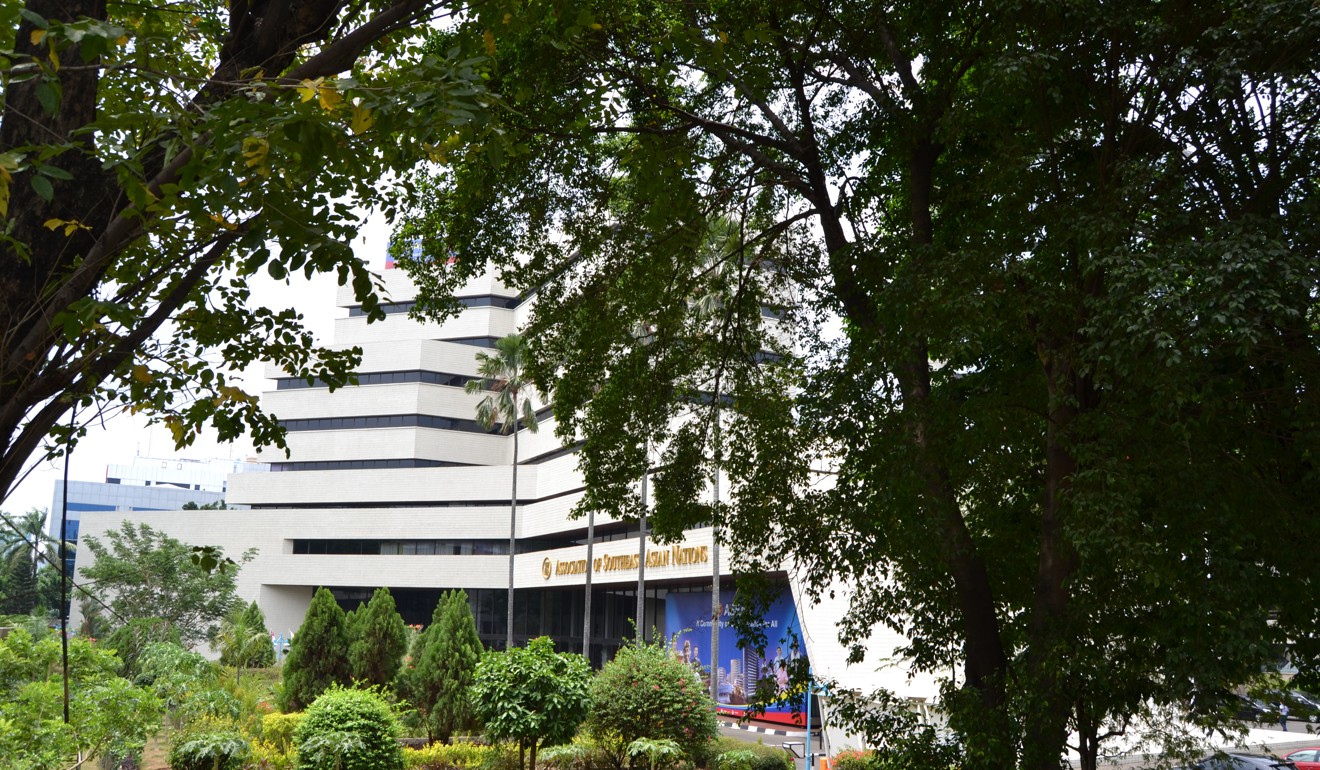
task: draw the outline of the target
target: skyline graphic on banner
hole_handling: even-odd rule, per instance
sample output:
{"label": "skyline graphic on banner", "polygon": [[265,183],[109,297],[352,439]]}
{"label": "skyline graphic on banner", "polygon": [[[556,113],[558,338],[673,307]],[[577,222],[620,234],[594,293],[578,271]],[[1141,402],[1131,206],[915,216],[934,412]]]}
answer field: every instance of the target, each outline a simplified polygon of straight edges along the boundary
{"label": "skyline graphic on banner", "polygon": [[733,590],[720,591],[722,609],[719,626],[720,660],[713,665],[708,657],[711,635],[711,592],[671,593],[666,597],[666,629],[678,632],[673,641],[675,654],[698,669],[707,685],[712,674],[719,679],[717,706],[720,713],[743,716],[759,687],[764,691],[771,687],[783,697],[782,701],[768,705],[761,719],[791,724],[801,724],[801,714],[795,714],[795,705],[800,712],[802,705],[799,697],[796,704],[787,698],[790,668],[806,652],[799,649],[802,633],[791,596],[785,588],[767,607],[762,617],[766,646],[763,654],[740,647],[740,639],[728,616],[735,594]]}

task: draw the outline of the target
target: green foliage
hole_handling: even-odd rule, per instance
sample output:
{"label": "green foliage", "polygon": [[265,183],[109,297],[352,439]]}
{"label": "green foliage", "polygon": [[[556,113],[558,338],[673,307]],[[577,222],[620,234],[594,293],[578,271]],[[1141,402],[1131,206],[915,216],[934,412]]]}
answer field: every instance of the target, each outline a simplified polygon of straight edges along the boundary
{"label": "green foliage", "polygon": [[[579,509],[631,515],[648,444],[665,447],[655,485],[657,532],[718,520],[734,549],[775,569],[792,557],[812,590],[850,589],[842,640],[859,659],[877,623],[904,634],[901,665],[945,678],[942,700],[966,767],[1057,768],[1070,732],[1090,767],[1111,725],[1133,726],[1151,707],[1185,709],[1252,678],[1285,646],[1320,681],[1320,639],[1312,632],[1319,585],[1290,547],[1320,537],[1315,447],[1320,445],[1319,205],[1314,170],[1320,162],[1320,9],[1306,0],[1215,0],[1191,13],[1152,3],[944,2],[727,3],[647,0],[513,14],[501,25],[501,3],[446,31],[448,45],[495,52],[485,70],[512,108],[493,116],[518,149],[497,159],[468,151],[420,182],[418,216],[400,231],[419,236],[430,259],[410,266],[433,305],[492,258],[514,288],[537,293],[532,374],[555,393],[556,427],[565,440],[586,440],[579,457],[587,488]],[[718,511],[702,500],[717,459],[735,495]],[[732,394],[728,409],[715,409],[708,393]]]}
{"label": "green foliage", "polygon": [[297,754],[292,747],[280,748],[262,739],[257,739],[252,742],[249,760],[250,765],[261,770],[297,770]]}
{"label": "green foliage", "polygon": [[263,614],[254,600],[246,606],[235,610],[225,619],[216,640],[220,650],[220,661],[222,665],[232,666],[240,670],[246,667],[268,667],[274,665],[275,659],[274,650]]}
{"label": "green foliage", "polygon": [[[87,536],[80,539],[82,550],[93,557],[89,565],[79,564],[79,570],[84,579],[95,582],[97,595],[111,606],[118,616],[128,621],[156,618],[163,620],[169,633],[176,633],[184,646],[195,647],[212,638],[218,630],[220,622],[239,605],[235,590],[237,569],[209,572],[191,562],[192,547],[146,525],[125,521],[118,529],[106,531],[102,537]],[[241,561],[248,561],[252,554],[245,554]]]}
{"label": "green foliage", "polygon": [[844,750],[831,758],[831,765],[838,770],[873,770],[873,764],[875,760],[875,752],[870,750]]}
{"label": "green foliage", "polygon": [[519,767],[524,767],[524,754],[530,749],[529,767],[536,768],[537,748],[569,741],[587,716],[591,701],[589,692],[590,668],[585,658],[577,654],[555,652],[553,643],[547,636],[530,640],[526,647],[500,652],[485,652],[478,664],[471,692],[473,711],[493,740],[515,740],[519,747]]}
{"label": "green foliage", "polygon": [[155,644],[183,645],[178,630],[163,618],[135,618],[115,628],[102,640],[103,646],[114,651],[123,662],[123,674],[127,677],[136,679],[139,675],[139,660],[145,650]]}
{"label": "green foliage", "polygon": [[669,739],[657,739],[639,738],[629,743],[626,750],[628,756],[632,758],[635,767],[638,759],[644,759],[647,770],[660,770],[676,765],[684,756],[684,752],[677,742]]}
{"label": "green foliage", "polygon": [[716,770],[752,770],[758,758],[754,751],[742,749],[735,749],[715,755],[713,763]]}
{"label": "green foliage", "polygon": [[403,770],[403,754],[398,742],[399,727],[393,711],[376,692],[370,690],[350,689],[334,685],[321,694],[307,710],[295,729],[299,769],[304,770]]}
{"label": "green foliage", "polygon": [[898,770],[913,769],[944,770],[956,764],[965,751],[957,742],[913,711],[910,703],[885,691],[878,691],[863,697],[846,690],[839,690],[832,699],[833,713],[856,731],[869,745],[881,747],[873,751],[844,752],[840,756],[845,763],[854,763],[857,770]]}
{"label": "green foliage", "polygon": [[243,735],[235,730],[215,730],[178,736],[170,750],[168,760],[172,770],[243,770],[245,761],[251,753],[250,741]]}
{"label": "green foliage", "polygon": [[501,770],[513,761],[509,745],[481,745],[457,742],[452,744],[433,743],[420,749],[404,748],[405,767],[409,770],[449,770],[456,767],[465,770]]}
{"label": "green foliage", "polygon": [[[419,46],[439,10],[435,4],[399,1],[368,4],[332,0],[319,4],[199,5],[183,14],[171,4],[5,3],[6,55],[0,63],[4,114],[0,118],[0,219],[4,220],[0,257],[4,376],[0,498],[13,489],[30,454],[49,436],[52,457],[80,438],[101,405],[130,407],[169,429],[177,446],[189,445],[208,424],[225,441],[248,432],[258,444],[285,446],[279,423],[227,374],[257,361],[270,360],[292,375],[344,385],[359,361],[359,351],[317,347],[296,310],[271,311],[251,301],[254,276],[331,275],[354,292],[372,318],[379,318],[377,281],[349,246],[369,209],[394,213],[408,185],[381,182],[432,156],[453,135],[484,141],[486,112],[493,102],[469,57]],[[61,419],[74,404],[83,407],[72,429]]]}
{"label": "green foliage", "polygon": [[600,747],[598,742],[585,732],[579,732],[569,743],[546,747],[539,752],[538,758],[541,763],[560,770],[593,770],[615,767],[614,757]]}
{"label": "green foliage", "polygon": [[474,723],[469,691],[483,648],[475,626],[466,592],[459,590],[445,591],[433,612],[432,623],[423,637],[414,668],[409,672],[411,697],[424,718],[428,733],[431,737],[447,743],[456,732],[473,727]]}
{"label": "green foliage", "polygon": [[726,736],[721,736],[702,751],[712,758],[709,763],[719,770],[725,770],[726,765],[734,766],[729,770],[793,770],[795,763],[789,752],[778,746],[771,746],[760,743],[750,743]]}
{"label": "green foliage", "polygon": [[[58,541],[46,534],[47,511],[35,508],[20,516],[0,512],[0,565],[5,573],[0,575],[0,614],[26,614],[38,607],[56,607],[44,601],[40,587],[39,573],[46,572],[58,576],[60,568]],[[48,570],[42,570],[43,565],[56,565]]]}
{"label": "green foliage", "polygon": [[305,709],[325,690],[333,684],[349,682],[348,643],[344,612],[335,601],[330,591],[323,587],[317,589],[302,623],[290,643],[290,650],[282,666],[283,688],[280,693],[280,709],[287,712]]}
{"label": "green foliage", "polygon": [[111,755],[123,758],[140,756],[146,741],[160,726],[161,704],[147,688],[135,686],[117,674],[120,664],[113,653],[75,636],[69,640],[70,682],[69,724],[63,722],[63,691],[60,641],[52,635],[37,641],[23,628],[14,629],[0,643],[0,756],[4,757],[5,767],[15,770],[62,770],[75,764],[77,753]]}
{"label": "green foliage", "polygon": [[303,717],[303,712],[287,713],[274,713],[263,716],[261,724],[261,735],[262,739],[280,751],[286,752],[294,748],[296,744],[294,737],[297,728]]}
{"label": "green foliage", "polygon": [[3,569],[0,578],[3,582],[5,593],[0,603],[0,611],[9,614],[29,614],[38,604],[38,584],[31,564],[26,561],[24,555],[17,555],[0,564]]}
{"label": "green foliage", "polygon": [[349,662],[352,678],[370,685],[393,685],[400,669],[406,649],[407,637],[403,620],[397,611],[394,599],[387,588],[377,588],[369,602],[354,613],[355,619],[350,630]]}
{"label": "green foliage", "polygon": [[640,739],[671,740],[689,757],[697,755],[707,743],[718,735],[713,705],[694,669],[672,655],[660,641],[648,644],[623,646],[591,682],[591,715],[588,726],[593,735],[621,762],[632,742]]}

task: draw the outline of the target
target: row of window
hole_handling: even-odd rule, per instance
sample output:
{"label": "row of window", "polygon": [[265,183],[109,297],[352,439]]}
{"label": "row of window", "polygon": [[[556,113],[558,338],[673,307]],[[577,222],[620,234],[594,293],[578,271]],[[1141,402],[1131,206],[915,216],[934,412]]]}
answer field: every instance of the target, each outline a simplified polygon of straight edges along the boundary
{"label": "row of window", "polygon": [[[407,427],[419,427],[468,432],[483,433],[489,432],[487,428],[475,419],[461,419],[422,414],[400,414],[395,415],[360,416],[352,417],[295,419],[281,420],[280,424],[289,432],[304,431]],[[490,430],[502,431],[503,427],[501,423],[495,423]]]}
{"label": "row of window", "polygon": [[[361,373],[357,375],[358,385],[368,385],[410,383],[416,382],[457,387],[464,387],[468,382],[480,378],[464,375],[422,370]],[[277,382],[277,390],[316,388],[326,387],[326,383],[318,378],[310,382],[300,378],[279,378]]]}
{"label": "row of window", "polygon": [[[299,539],[292,542],[292,553],[301,555],[508,555],[508,542],[506,538],[493,539],[438,539],[392,540],[314,539]],[[515,548],[518,554],[534,553],[588,544],[586,536],[566,536],[519,539]],[[639,529],[634,525],[618,524],[596,531],[592,542],[601,543],[636,538]]]}
{"label": "row of window", "polygon": [[[477,296],[459,297],[454,298],[461,306],[469,308],[492,307],[511,309],[519,306],[524,300],[520,297],[508,297],[492,295],[481,295]],[[387,314],[407,313],[414,309],[417,303],[413,300],[403,302],[381,303],[379,307]],[[361,317],[367,313],[359,306],[349,308],[350,317]]]}
{"label": "row of window", "polygon": [[422,468],[464,466],[469,464],[414,458],[387,459],[290,462],[277,462],[271,464],[271,472],[321,471],[326,470],[391,469],[396,468]]}

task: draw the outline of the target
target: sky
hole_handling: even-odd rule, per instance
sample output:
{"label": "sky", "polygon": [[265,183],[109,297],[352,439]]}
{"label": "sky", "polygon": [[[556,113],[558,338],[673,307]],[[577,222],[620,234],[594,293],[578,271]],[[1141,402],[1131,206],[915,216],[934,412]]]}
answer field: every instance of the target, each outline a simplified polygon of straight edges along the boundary
{"label": "sky", "polygon": [[[134,456],[194,459],[244,459],[255,454],[250,442],[219,443],[211,436],[203,436],[192,446],[175,453],[168,429],[160,426],[149,427],[142,415],[117,414],[88,427],[88,435],[80,441],[70,457],[69,479],[79,481],[104,481],[108,464],[129,464]],[[337,283],[334,275],[319,275],[308,281],[299,273],[284,281],[276,281],[261,270],[251,283],[253,303],[277,310],[294,308],[303,314],[305,325],[312,330],[318,343],[331,342],[334,319],[347,313],[334,306]],[[10,514],[51,507],[55,485],[63,479],[64,459],[49,461],[27,463],[33,470],[3,503],[2,509]],[[355,252],[376,272],[383,271],[389,226],[382,216],[371,216],[353,244]],[[264,365],[259,364],[244,370],[242,388],[249,393],[258,395],[274,386],[272,381],[264,378]]]}

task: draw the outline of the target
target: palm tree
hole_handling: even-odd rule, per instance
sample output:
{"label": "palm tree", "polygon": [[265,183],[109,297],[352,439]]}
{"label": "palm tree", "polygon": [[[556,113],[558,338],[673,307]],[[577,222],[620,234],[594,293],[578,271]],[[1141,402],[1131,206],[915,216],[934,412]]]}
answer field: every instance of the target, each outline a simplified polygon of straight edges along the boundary
{"label": "palm tree", "polygon": [[513,649],[514,599],[514,565],[516,545],[517,493],[519,445],[518,428],[520,421],[530,432],[536,432],[538,428],[536,417],[526,391],[534,385],[526,378],[525,365],[529,355],[527,342],[521,334],[513,333],[497,341],[495,354],[480,352],[477,356],[479,379],[467,382],[465,389],[468,393],[486,393],[478,404],[476,418],[489,431],[498,423],[502,434],[512,433],[514,438],[510,506],[509,565],[506,649]]}
{"label": "palm tree", "polygon": [[7,565],[21,558],[29,567],[29,576],[34,583],[43,557],[49,564],[59,567],[58,539],[50,537],[45,531],[46,511],[34,508],[19,516],[0,513],[0,547],[0,560]]}
{"label": "palm tree", "polygon": [[252,664],[271,643],[269,632],[264,628],[251,623],[246,607],[239,605],[224,619],[214,641],[214,645],[220,652],[221,663],[232,665],[235,669],[235,682],[240,682],[244,668]]}

